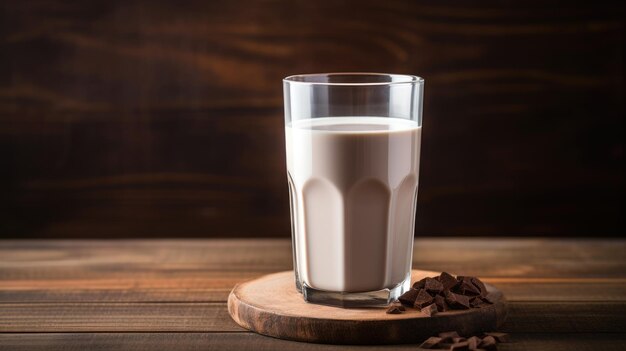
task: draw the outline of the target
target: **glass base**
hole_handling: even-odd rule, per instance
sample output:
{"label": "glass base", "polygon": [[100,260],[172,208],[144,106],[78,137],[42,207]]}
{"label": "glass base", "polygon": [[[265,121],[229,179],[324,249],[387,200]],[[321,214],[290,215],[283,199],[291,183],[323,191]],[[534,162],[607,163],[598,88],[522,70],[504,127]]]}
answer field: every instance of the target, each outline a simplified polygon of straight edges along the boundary
{"label": "glass base", "polygon": [[305,283],[297,281],[297,285],[300,285],[301,289],[300,291],[303,295],[305,301],[311,303],[342,307],[346,308],[377,307],[386,306],[390,304],[410,288],[411,278],[410,273],[406,279],[394,287],[376,291],[352,293],[344,292],[334,292],[318,290],[310,287]]}

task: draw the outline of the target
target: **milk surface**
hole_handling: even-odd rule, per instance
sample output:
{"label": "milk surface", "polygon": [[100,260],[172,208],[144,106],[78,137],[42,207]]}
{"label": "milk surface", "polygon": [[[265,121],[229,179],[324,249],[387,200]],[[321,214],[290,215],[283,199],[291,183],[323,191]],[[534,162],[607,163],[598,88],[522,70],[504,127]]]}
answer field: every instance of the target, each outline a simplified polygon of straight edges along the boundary
{"label": "milk surface", "polygon": [[410,274],[416,198],[417,194],[421,129],[416,122],[404,119],[373,117],[330,117],[295,121],[286,127],[287,162],[292,208],[292,221],[295,244],[296,268],[302,283],[315,289],[330,291],[355,292],[373,291],[397,286]]}

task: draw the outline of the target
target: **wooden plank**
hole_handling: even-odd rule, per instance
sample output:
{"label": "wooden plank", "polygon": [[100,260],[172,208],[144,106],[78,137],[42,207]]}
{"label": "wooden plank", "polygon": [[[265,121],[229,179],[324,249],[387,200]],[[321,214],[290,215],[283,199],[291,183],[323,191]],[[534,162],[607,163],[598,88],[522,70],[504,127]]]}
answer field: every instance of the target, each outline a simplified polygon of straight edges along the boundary
{"label": "wooden plank", "polygon": [[30,303],[28,304],[0,304],[0,332],[130,332],[176,331],[174,332],[244,331],[230,319],[225,303],[75,303],[55,304],[41,303]]}
{"label": "wooden plank", "polygon": [[[209,271],[230,272],[272,272],[290,269],[292,262],[289,240],[201,240],[115,241],[0,241],[0,279],[66,279],[92,277],[104,278],[111,277],[117,279],[166,274],[169,279],[175,274],[197,277]],[[474,275],[486,278],[626,278],[626,261],[622,259],[622,254],[626,249],[626,240],[524,239],[420,239],[415,240],[413,267],[424,270],[447,271],[457,274]]]}
{"label": "wooden plank", "polygon": [[620,240],[533,239],[500,239],[496,240],[487,238],[477,239],[422,239],[415,240],[413,261],[415,267],[426,270],[442,270],[464,275],[476,275],[481,277],[524,278],[626,278],[626,262],[623,258],[623,254],[626,250],[626,241]]}
{"label": "wooden plank", "polygon": [[[241,333],[51,333],[47,334],[37,333],[20,334],[8,333],[0,334],[0,350],[22,351],[36,351],[40,350],[53,351],[116,350],[152,351],[157,349],[178,351],[187,350],[223,351],[238,350],[271,351],[285,350],[308,351],[336,351],[353,349],[363,351],[394,350],[416,350],[417,345],[399,345],[350,347],[343,345],[329,345],[293,342],[266,337],[251,333],[243,332]],[[626,346],[626,333],[571,333],[555,334],[517,333],[511,337],[513,342],[499,345],[499,351],[526,351],[530,350],[543,351],[622,351]]]}
{"label": "wooden plank", "polygon": [[500,289],[510,301],[554,301],[558,302],[579,301],[626,301],[626,282],[622,280],[610,282],[599,282],[592,280],[581,280],[574,282],[535,282],[522,280],[512,283],[502,281],[498,279],[485,279],[484,281],[494,285]]}
{"label": "wooden plank", "polygon": [[565,303],[551,302],[511,302],[509,306],[509,317],[501,329],[506,332],[538,333],[547,332],[563,333],[572,332],[593,332],[618,333],[623,332],[623,327],[626,323],[626,303],[620,302],[613,303],[601,302],[569,302]]}
{"label": "wooden plank", "polygon": [[[256,273],[248,277],[214,278],[200,277],[193,279],[172,278],[166,282],[154,279],[149,282],[142,280],[134,280],[137,286],[132,286],[132,279],[125,284],[107,286],[110,280],[84,279],[69,282],[61,280],[13,281],[0,282],[0,303],[53,302],[225,302],[230,291],[235,284],[256,277]],[[496,285],[510,301],[626,301],[626,281],[617,281],[577,280],[573,282],[552,282],[548,280],[541,282],[524,281],[506,282],[506,279],[487,279],[483,280]],[[149,283],[154,288],[143,288],[139,286]]]}
{"label": "wooden plank", "polygon": [[[225,303],[61,303],[57,304],[45,303],[33,303],[21,304],[7,303],[0,305],[0,332],[129,332],[151,331],[160,332],[175,331],[184,332],[242,331],[228,315]],[[502,329],[510,333],[525,332],[532,333],[548,332],[619,333],[626,324],[626,302],[570,302],[566,303],[550,302],[511,302],[508,318]]]}
{"label": "wooden plank", "polygon": [[[148,241],[134,240],[112,241],[0,241],[0,302],[35,302],[107,301],[116,302],[149,301],[214,302],[225,301],[227,294],[234,285],[266,273],[290,269],[292,260],[289,240],[162,240]],[[621,258],[626,248],[626,241],[511,239],[417,239],[415,245],[414,266],[446,270],[456,274],[478,275],[501,289],[509,299],[521,301],[542,300],[571,301],[622,301],[626,299],[626,263]],[[527,260],[528,252],[532,252],[532,261]],[[585,289],[576,287],[585,283]]]}

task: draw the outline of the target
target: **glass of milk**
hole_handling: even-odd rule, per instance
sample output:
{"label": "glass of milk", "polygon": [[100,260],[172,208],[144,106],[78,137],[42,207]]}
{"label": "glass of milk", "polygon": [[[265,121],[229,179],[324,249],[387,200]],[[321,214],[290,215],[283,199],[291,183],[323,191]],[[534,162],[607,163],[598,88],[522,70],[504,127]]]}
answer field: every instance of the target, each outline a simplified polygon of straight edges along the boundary
{"label": "glass of milk", "polygon": [[418,181],[424,80],[418,76],[374,73],[332,73],[288,76],[284,81],[285,130],[288,179],[290,195],[293,252],[296,287],[308,302],[350,307],[386,305],[408,290],[410,283]]}

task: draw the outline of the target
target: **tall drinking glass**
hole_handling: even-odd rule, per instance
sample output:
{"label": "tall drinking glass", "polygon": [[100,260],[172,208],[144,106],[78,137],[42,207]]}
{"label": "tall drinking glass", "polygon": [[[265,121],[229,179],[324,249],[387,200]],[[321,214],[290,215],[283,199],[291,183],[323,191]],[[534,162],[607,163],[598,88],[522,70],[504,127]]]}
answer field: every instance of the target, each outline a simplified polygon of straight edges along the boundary
{"label": "tall drinking glass", "polygon": [[293,250],[296,285],[306,301],[348,307],[381,305],[390,303],[409,288],[410,281],[420,154],[423,79],[415,76],[371,73],[332,73],[289,76],[284,81],[285,130],[288,177],[290,196]]}

